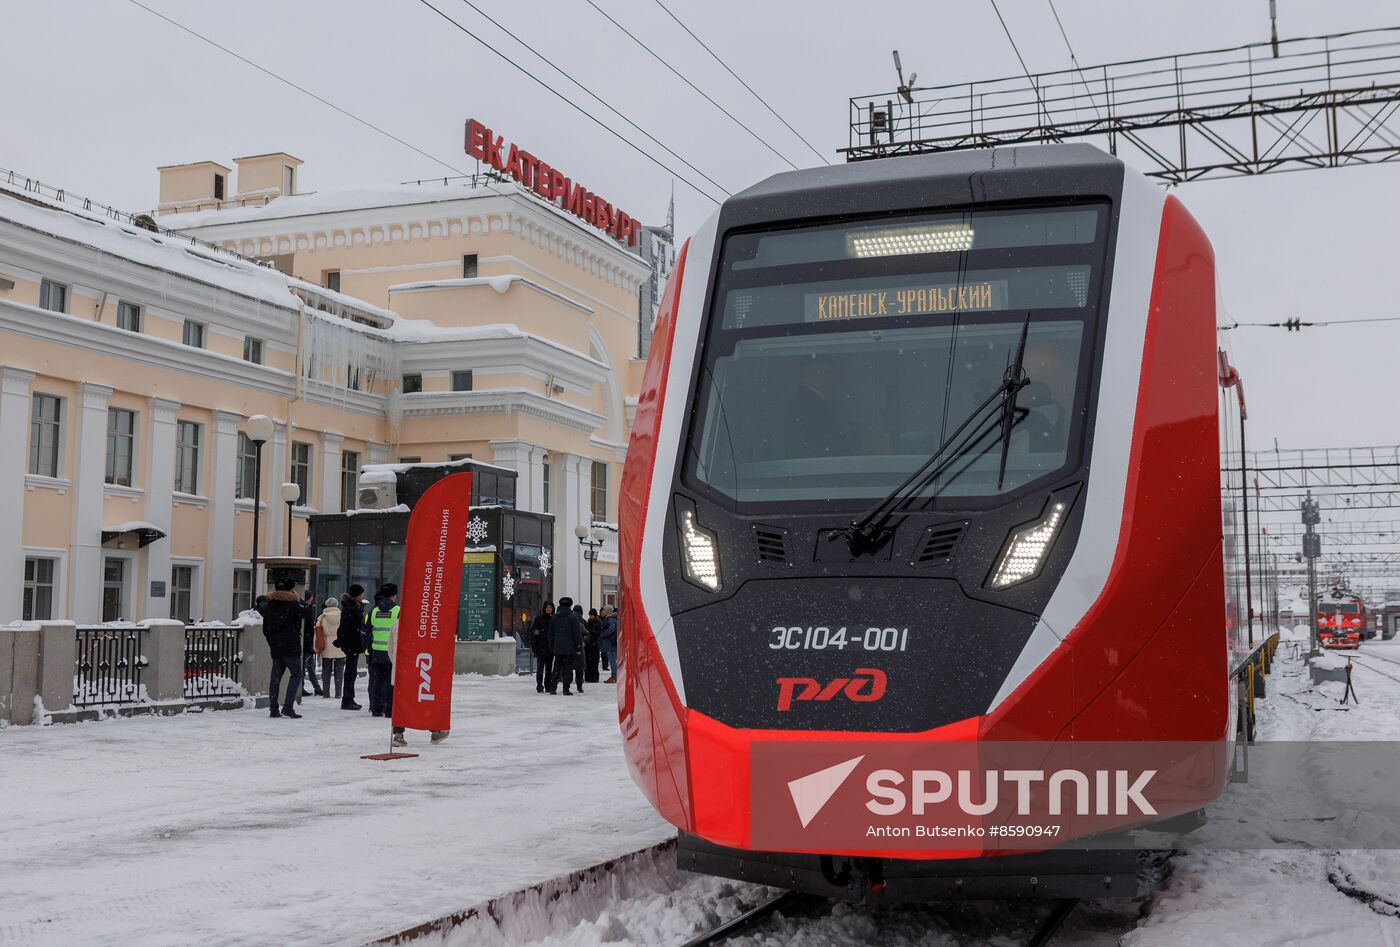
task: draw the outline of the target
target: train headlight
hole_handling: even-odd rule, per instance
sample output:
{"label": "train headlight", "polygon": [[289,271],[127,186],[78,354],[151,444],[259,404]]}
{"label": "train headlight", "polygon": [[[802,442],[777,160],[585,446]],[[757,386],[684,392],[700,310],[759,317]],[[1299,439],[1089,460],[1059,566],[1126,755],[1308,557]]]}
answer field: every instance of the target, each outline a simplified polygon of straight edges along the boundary
{"label": "train headlight", "polygon": [[721,586],[717,538],[715,533],[700,526],[693,509],[680,510],[678,522],[684,572],[686,580],[710,591],[717,591]]}
{"label": "train headlight", "polygon": [[1068,502],[1055,500],[1040,521],[1020,527],[1011,533],[988,584],[991,589],[1004,589],[1028,580],[1038,575],[1068,511]]}

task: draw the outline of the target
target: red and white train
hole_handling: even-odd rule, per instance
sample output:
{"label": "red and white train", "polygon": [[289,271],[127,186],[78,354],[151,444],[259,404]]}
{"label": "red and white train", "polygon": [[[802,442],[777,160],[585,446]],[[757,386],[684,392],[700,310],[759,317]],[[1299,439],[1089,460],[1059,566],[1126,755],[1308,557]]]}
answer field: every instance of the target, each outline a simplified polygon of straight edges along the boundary
{"label": "red and white train", "polygon": [[[1074,143],[895,158],[779,174],[729,199],[684,246],[660,307],[623,476],[620,533],[622,675],[619,713],[632,775],[658,811],[681,830],[681,863],[692,869],[847,897],[1105,893],[1104,880],[1132,873],[1131,852],[985,852],[914,839],[899,849],[824,839],[817,819],[799,844],[771,846],[768,820],[793,794],[760,778],[766,760],[813,745],[937,751],[940,744],[1182,742],[1230,745],[1238,725],[1231,662],[1246,648],[1243,591],[1227,558],[1242,548],[1243,526],[1222,503],[1221,458],[1239,424],[1233,375],[1217,350],[1215,261],[1207,235],[1177,199],[1094,147]],[[1198,774],[1202,799],[1219,793],[1228,774],[1220,767]]]}

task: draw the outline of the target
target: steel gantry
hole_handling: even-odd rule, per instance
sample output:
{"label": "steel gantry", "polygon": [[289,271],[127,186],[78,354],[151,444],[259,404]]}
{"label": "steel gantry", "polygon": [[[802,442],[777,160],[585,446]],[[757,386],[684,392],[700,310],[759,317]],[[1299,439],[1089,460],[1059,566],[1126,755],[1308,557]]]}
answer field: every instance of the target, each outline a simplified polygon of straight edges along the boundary
{"label": "steel gantry", "polygon": [[1101,138],[1110,153],[1135,152],[1146,175],[1170,183],[1229,176],[1384,162],[1400,155],[1400,27],[1281,41],[1275,49],[1266,43],[984,81],[911,89],[851,98],[847,160],[1005,145]]}

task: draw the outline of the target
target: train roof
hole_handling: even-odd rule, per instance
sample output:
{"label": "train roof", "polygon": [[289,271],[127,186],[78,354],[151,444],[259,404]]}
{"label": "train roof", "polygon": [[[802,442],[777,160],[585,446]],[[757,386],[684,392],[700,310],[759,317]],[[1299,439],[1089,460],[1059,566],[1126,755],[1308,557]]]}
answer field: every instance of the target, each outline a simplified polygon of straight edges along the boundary
{"label": "train roof", "polygon": [[721,228],[782,220],[1032,199],[1087,197],[1116,197],[1121,191],[1125,166],[1121,160],[1087,143],[1018,146],[893,157],[810,168],[775,174],[727,199],[721,209]]}

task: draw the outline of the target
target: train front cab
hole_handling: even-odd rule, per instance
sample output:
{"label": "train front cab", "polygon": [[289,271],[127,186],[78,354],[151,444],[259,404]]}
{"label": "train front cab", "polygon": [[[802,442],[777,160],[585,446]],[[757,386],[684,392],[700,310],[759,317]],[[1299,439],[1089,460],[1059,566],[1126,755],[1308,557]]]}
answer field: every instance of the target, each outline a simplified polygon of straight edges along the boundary
{"label": "train front cab", "polygon": [[[1136,894],[1135,853],[1060,849],[1007,856],[965,848],[830,846],[818,835],[776,852],[755,844],[771,800],[755,797],[753,761],[778,746],[904,746],[1021,740],[1053,745],[1156,741],[1225,743],[1233,729],[1228,657],[1239,625],[1227,624],[1221,521],[1214,259],[1208,240],[1179,201],[1090,146],[1053,146],[904,158],[777,176],[731,199],[684,248],[661,307],[624,473],[621,514],[622,632],[621,725],[634,778],[661,814],[680,829],[683,867],[849,897]],[[1028,392],[1028,418],[1047,394],[1063,412],[1048,462],[1028,436],[1013,437],[1006,477],[995,432],[959,473],[929,487],[941,495],[900,518],[878,547],[866,551],[839,532],[927,454],[1005,374],[1024,335],[1024,372],[1061,390]],[[872,406],[844,436],[866,450],[837,457],[819,428],[791,440],[793,391],[821,384],[835,404]],[[1056,516],[1050,542],[1028,577],[998,584],[1016,538]],[[816,647],[814,629],[896,630],[874,647]],[[1198,776],[1195,798],[1214,798],[1226,781],[1225,754]]]}

